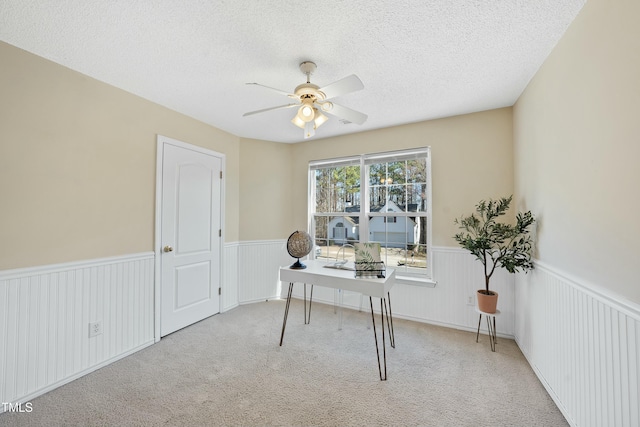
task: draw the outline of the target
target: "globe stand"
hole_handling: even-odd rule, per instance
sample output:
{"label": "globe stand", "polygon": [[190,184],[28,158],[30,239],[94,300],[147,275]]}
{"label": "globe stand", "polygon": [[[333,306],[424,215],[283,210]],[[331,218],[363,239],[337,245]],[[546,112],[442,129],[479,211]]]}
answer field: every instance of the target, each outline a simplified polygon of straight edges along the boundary
{"label": "globe stand", "polygon": [[287,251],[291,257],[298,259],[294,264],[290,266],[290,269],[304,269],[307,267],[299,261],[301,258],[309,254],[313,246],[313,242],[309,234],[304,231],[296,231],[291,234],[287,240]]}
{"label": "globe stand", "polygon": [[307,266],[301,263],[299,257],[296,262],[289,267],[291,269],[306,269],[307,267]]}

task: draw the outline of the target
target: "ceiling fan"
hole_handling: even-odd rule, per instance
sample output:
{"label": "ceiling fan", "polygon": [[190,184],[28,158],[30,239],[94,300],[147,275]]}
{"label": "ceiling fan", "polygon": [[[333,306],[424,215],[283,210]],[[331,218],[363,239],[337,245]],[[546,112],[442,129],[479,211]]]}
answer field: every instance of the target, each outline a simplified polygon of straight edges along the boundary
{"label": "ceiling fan", "polygon": [[329,99],[365,88],[362,82],[356,75],[351,75],[321,88],[310,82],[310,77],[317,68],[316,64],[310,61],[300,63],[300,70],[307,76],[306,83],[298,85],[292,93],[277,89],[257,83],[248,83],[246,84],[260,86],[285,95],[297,102],[245,113],[243,116],[247,116],[274,110],[298,107],[298,111],[291,121],[295,125],[303,129],[305,139],[315,136],[315,130],[329,119],[324,113],[340,118],[344,122],[349,122],[361,125],[366,121],[367,115],[349,108],[336,104]]}

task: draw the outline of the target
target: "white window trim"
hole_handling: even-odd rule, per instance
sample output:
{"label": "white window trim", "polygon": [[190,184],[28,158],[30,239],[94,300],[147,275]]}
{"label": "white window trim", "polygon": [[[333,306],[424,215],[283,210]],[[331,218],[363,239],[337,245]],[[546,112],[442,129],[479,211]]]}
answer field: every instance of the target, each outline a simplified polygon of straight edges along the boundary
{"label": "white window trim", "polygon": [[[308,169],[308,189],[307,200],[308,224],[307,228],[312,236],[315,236],[314,221],[315,208],[313,204],[315,200],[315,170],[319,168],[325,168],[352,165],[360,163],[361,183],[360,194],[362,211],[356,215],[361,217],[360,225],[360,236],[369,236],[369,226],[368,221],[362,219],[366,216],[389,216],[380,213],[370,212],[369,199],[369,182],[364,178],[369,176],[369,165],[382,161],[394,161],[426,158],[427,181],[426,196],[428,201],[425,215],[427,219],[427,273],[423,277],[403,274],[396,271],[396,282],[409,285],[425,287],[435,287],[437,283],[434,279],[433,264],[432,223],[432,184],[431,161],[431,147],[421,147],[423,148],[387,152],[364,154],[357,156],[347,156],[340,158],[310,161]],[[323,212],[322,215],[341,216],[357,216],[355,215],[348,215],[344,212],[328,213]],[[394,216],[416,216],[409,212],[393,212]],[[315,253],[312,253],[312,258],[315,258]]]}

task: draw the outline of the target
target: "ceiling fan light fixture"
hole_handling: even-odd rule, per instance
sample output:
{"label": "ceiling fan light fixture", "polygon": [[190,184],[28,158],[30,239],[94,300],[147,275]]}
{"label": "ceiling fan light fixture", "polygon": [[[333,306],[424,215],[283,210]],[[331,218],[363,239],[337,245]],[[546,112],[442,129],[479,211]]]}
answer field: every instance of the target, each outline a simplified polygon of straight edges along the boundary
{"label": "ceiling fan light fixture", "polygon": [[296,114],[291,121],[295,125],[300,128],[304,130],[304,138],[306,139],[311,137],[315,135],[315,130],[327,121],[328,117],[323,114],[317,108],[313,108],[313,120],[306,121],[300,118],[300,114]]}
{"label": "ceiling fan light fixture", "polygon": [[301,113],[304,121],[310,121],[312,120],[314,115],[313,112],[314,108],[310,107],[312,106],[304,105],[300,110]]}
{"label": "ceiling fan light fixture", "polygon": [[292,124],[303,130],[305,139],[313,137],[317,129],[330,119],[322,113],[326,112],[339,119],[344,123],[352,123],[363,124],[367,118],[367,115],[327,100],[365,88],[358,77],[354,74],[322,87],[310,82],[310,75],[316,70],[316,64],[310,61],[306,61],[300,64],[300,69],[307,77],[306,82],[297,86],[292,94],[291,93],[256,83],[248,83],[269,89],[283,94],[298,102],[249,112],[242,116],[248,116],[274,110],[297,107],[297,111],[291,120]]}
{"label": "ceiling fan light fixture", "polygon": [[315,109],[315,116],[314,120],[315,126],[316,129],[326,122],[329,118],[320,111],[321,110]]}
{"label": "ceiling fan light fixture", "polygon": [[303,120],[298,117],[298,114],[296,114],[291,121],[294,125],[302,129],[304,129],[306,124]]}
{"label": "ceiling fan light fixture", "polygon": [[302,106],[298,109],[296,116],[300,121],[306,122],[310,122],[314,120],[314,112],[315,108],[314,108],[312,103],[306,102],[304,102]]}

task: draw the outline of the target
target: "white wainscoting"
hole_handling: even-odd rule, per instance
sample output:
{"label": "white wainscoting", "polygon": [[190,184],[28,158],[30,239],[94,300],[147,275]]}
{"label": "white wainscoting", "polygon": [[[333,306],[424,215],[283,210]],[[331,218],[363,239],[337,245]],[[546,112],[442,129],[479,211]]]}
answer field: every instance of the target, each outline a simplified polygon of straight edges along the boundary
{"label": "white wainscoting", "polygon": [[527,275],[518,277],[516,289],[516,341],[532,367],[571,425],[576,426],[640,426],[640,306],[608,293],[605,289],[573,279],[545,264],[538,262],[534,271]]}
{"label": "white wainscoting", "polygon": [[[474,257],[464,250],[456,248],[434,247],[432,251],[434,276],[437,285],[433,289],[407,285],[397,285],[392,289],[391,296],[395,313],[400,317],[475,332],[477,328],[479,315],[474,310],[477,290],[484,288],[484,275],[482,266]],[[498,305],[501,313],[496,322],[498,334],[505,337],[514,337],[514,276],[503,270],[497,270],[491,280],[491,289],[499,293]],[[468,302],[470,296],[474,302],[470,306]],[[486,333],[486,324],[480,329]]]}
{"label": "white wainscoting", "polygon": [[238,275],[239,303],[244,304],[278,298],[281,294],[281,288],[279,280],[279,266],[285,265],[292,260],[286,250],[286,240],[271,240],[267,241],[245,241],[240,243],[238,249]]}
{"label": "white wainscoting", "polygon": [[[476,290],[483,287],[483,274],[481,266],[468,252],[455,248],[435,247],[433,251],[436,286],[432,288],[427,287],[397,284],[391,291],[394,316],[424,322],[471,331],[475,331],[478,324],[478,317],[473,305],[468,305],[468,298],[472,297],[475,302]],[[295,261],[287,254],[284,241],[270,241],[242,242],[239,246],[239,300],[241,304],[273,298],[285,298],[288,286],[279,282],[278,275],[278,266],[291,264]],[[500,336],[514,338],[514,276],[502,271],[497,271],[492,280],[492,288],[499,293],[499,306],[502,313],[496,322]],[[330,304],[334,303],[334,290],[327,288],[315,287],[313,297],[315,301]],[[356,309],[360,306],[360,295],[346,292],[344,296],[344,306]],[[293,295],[298,298],[303,297],[303,286],[299,284],[294,286]],[[368,300],[363,308],[368,307]],[[486,334],[486,327],[481,330]]]}
{"label": "white wainscoting", "polygon": [[[0,272],[0,402],[23,402],[154,343],[154,253],[143,254]],[[498,334],[514,338],[534,370],[569,422],[575,426],[640,426],[640,307],[617,297],[596,286],[582,283],[538,262],[533,272],[514,276],[502,271],[496,273],[491,287],[500,293],[499,306],[502,312],[497,321]],[[475,332],[478,318],[468,300],[482,284],[481,265],[462,249],[437,247],[433,251],[435,288],[396,284],[391,293],[394,316]],[[230,243],[225,245],[221,312],[242,304],[282,297],[287,287],[278,281],[278,267],[294,262],[286,252],[284,240]],[[318,287],[314,291],[314,301],[334,303],[334,290]],[[102,320],[103,334],[89,338],[88,323]],[[359,294],[345,293],[344,305],[356,309],[360,302]],[[302,285],[295,285],[295,296],[302,297]]]}
{"label": "white wainscoting", "polygon": [[239,286],[238,273],[239,275],[238,256],[239,245],[236,241],[232,243],[226,243],[224,246],[224,251],[222,263],[223,277],[221,301],[221,312],[225,312],[231,310],[239,305]]}
{"label": "white wainscoting", "polygon": [[[133,255],[0,272],[0,379],[0,402],[23,402],[154,343],[154,254],[150,252]],[[102,321],[102,334],[89,338],[89,322]]]}

